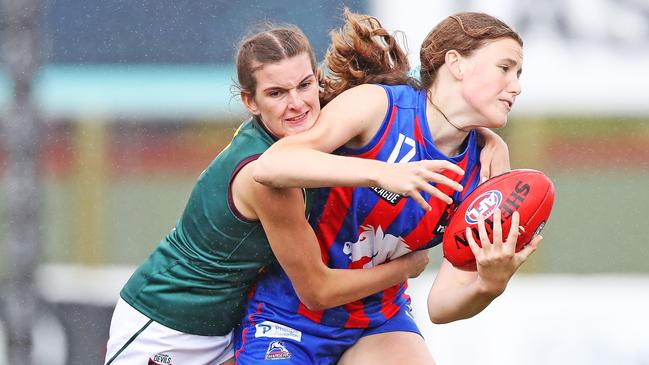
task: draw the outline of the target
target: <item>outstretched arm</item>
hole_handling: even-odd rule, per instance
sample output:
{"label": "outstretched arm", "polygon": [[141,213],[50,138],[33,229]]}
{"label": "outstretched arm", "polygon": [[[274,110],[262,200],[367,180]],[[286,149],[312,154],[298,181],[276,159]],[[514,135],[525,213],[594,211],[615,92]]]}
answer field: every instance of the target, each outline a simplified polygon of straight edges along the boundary
{"label": "outstretched arm", "polygon": [[288,275],[301,301],[311,310],[319,310],[348,303],[365,297],[403,282],[408,278],[418,276],[424,269],[428,262],[428,253],[424,251],[414,252],[373,268],[360,270],[330,268],[325,265],[315,233],[306,220],[304,200],[301,188],[281,189],[268,187],[253,181],[250,175],[252,166],[247,166],[238,174],[237,179],[246,179],[250,182],[247,187],[237,193],[241,196],[245,193],[245,203],[252,208],[262,223],[272,249],[279,262]]}
{"label": "outstretched arm", "polygon": [[283,138],[266,151],[259,159],[254,172],[255,180],[268,186],[281,187],[379,186],[387,190],[412,197],[425,209],[430,208],[419,192],[424,191],[448,203],[453,201],[428,182],[434,182],[449,186],[455,190],[460,191],[462,186],[440,173],[445,169],[461,175],[463,171],[455,165],[447,161],[421,161],[399,164],[388,163],[374,160],[334,155],[330,153],[343,145],[360,147],[366,145],[376,133],[386,115],[388,102],[385,90],[378,85],[362,85],[346,91],[329,103],[322,111],[316,124],[311,130],[295,135]]}
{"label": "outstretched arm", "polygon": [[[494,215],[493,242],[489,241],[483,220],[479,222],[479,231],[481,248],[475,241],[471,232],[467,230],[467,237],[473,253],[476,258],[477,272],[466,272],[453,267],[451,263],[444,259],[428,296],[428,310],[431,321],[439,324],[469,318],[481,312],[497,297],[503,293],[510,279],[522,264],[536,249],[542,237],[538,236],[516,254],[515,249],[519,231],[513,228],[504,242],[500,221],[501,215],[498,209]],[[518,227],[519,217],[516,211],[512,217],[511,227]]]}

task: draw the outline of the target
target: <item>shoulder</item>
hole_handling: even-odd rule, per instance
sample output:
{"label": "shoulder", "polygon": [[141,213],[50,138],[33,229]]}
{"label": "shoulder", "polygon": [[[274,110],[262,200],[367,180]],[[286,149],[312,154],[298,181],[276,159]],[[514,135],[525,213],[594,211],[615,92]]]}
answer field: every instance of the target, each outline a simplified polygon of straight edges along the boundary
{"label": "shoulder", "polygon": [[215,158],[211,164],[221,173],[231,170],[238,171],[244,165],[256,159],[270,147],[275,141],[264,128],[259,125],[254,119],[251,119],[241,124],[234,133],[229,143]]}
{"label": "shoulder", "polygon": [[350,104],[358,106],[356,103],[365,102],[376,104],[381,102],[386,103],[387,101],[387,93],[383,86],[374,84],[363,84],[346,90],[334,98],[325,108],[329,107],[330,104],[339,105],[341,104],[346,105]]}
{"label": "shoulder", "polygon": [[350,89],[340,95],[350,99],[352,104],[363,106],[362,110],[384,110],[394,105],[403,108],[413,108],[417,106],[421,98],[422,91],[417,89],[410,85],[388,85],[366,84]]}
{"label": "shoulder", "polygon": [[254,181],[252,177],[252,173],[256,159],[250,159],[239,166],[237,171],[233,174],[231,182],[229,187],[232,200],[232,207],[242,216],[249,220],[257,220],[258,218],[253,205],[254,201]]}
{"label": "shoulder", "polygon": [[425,102],[425,97],[423,98],[421,97],[422,91],[415,88],[410,85],[396,85],[394,86],[385,86],[386,90],[390,96],[391,104],[400,108],[416,108],[423,99]]}
{"label": "shoulder", "polygon": [[342,93],[341,95],[349,94],[348,98],[349,97],[360,98],[370,98],[374,100],[377,99],[387,98],[387,93],[386,89],[388,86],[381,85],[375,84],[364,84],[352,88]]}
{"label": "shoulder", "polygon": [[280,212],[287,208],[292,204],[296,204],[301,208],[304,204],[304,198],[302,189],[296,188],[275,188],[267,186],[257,182],[253,177],[254,168],[257,163],[256,159],[244,165],[234,178],[231,186],[232,196],[236,209],[248,219],[253,220],[258,220],[263,211],[271,211]]}
{"label": "shoulder", "polygon": [[265,149],[275,142],[275,140],[269,132],[262,125],[257,119],[253,117],[242,123],[235,132],[232,138],[232,144],[240,144],[251,147]]}
{"label": "shoulder", "polygon": [[350,119],[365,120],[378,118],[381,119],[388,107],[389,103],[389,99],[386,90],[383,86],[372,84],[363,84],[344,91],[323,108],[323,113],[328,114],[333,112],[339,119],[341,115]]}

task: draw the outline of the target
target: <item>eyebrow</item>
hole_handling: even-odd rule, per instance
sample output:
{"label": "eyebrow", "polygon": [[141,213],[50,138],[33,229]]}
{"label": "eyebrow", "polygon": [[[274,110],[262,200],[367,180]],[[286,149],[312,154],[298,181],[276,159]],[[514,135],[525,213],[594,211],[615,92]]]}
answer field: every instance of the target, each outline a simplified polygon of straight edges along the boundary
{"label": "eyebrow", "polygon": [[[278,90],[286,90],[287,88],[283,86],[272,86],[263,90],[263,92]],[[312,73],[302,79],[297,85],[299,85],[306,81],[308,79],[316,76]]]}

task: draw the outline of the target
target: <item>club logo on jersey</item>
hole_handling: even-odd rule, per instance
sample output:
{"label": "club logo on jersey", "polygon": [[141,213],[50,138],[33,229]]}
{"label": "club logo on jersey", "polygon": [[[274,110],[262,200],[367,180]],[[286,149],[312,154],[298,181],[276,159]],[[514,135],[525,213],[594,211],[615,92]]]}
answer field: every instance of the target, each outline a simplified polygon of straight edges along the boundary
{"label": "club logo on jersey", "polygon": [[465,217],[466,222],[470,224],[476,224],[481,217],[484,221],[485,220],[492,215],[495,210],[499,207],[502,201],[502,193],[497,190],[491,190],[482,194],[475,199],[473,201],[469,206],[466,212]]}
{"label": "club logo on jersey", "polygon": [[260,337],[277,338],[285,338],[294,340],[301,343],[301,332],[292,328],[270,321],[264,321],[254,326],[256,327],[255,336],[256,338]]}
{"label": "club logo on jersey", "polygon": [[265,356],[265,360],[274,360],[289,359],[291,358],[291,354],[286,348],[282,341],[271,341],[268,348]]}
{"label": "club logo on jersey", "polygon": [[369,189],[374,193],[380,198],[393,206],[396,206],[403,197],[403,195],[402,195],[388,191],[379,187],[370,187]]}
{"label": "club logo on jersey", "polygon": [[168,355],[163,353],[158,353],[153,356],[153,357],[149,359],[148,364],[149,365],[172,365],[172,361],[171,356]]}
{"label": "club logo on jersey", "polygon": [[346,241],[343,247],[343,251],[348,257],[350,261],[349,268],[357,269],[364,268],[370,268],[389,259],[394,259],[412,251],[404,240],[400,237],[389,234],[384,234],[381,226],[375,229],[372,225],[365,225],[360,227],[357,240],[354,242]]}

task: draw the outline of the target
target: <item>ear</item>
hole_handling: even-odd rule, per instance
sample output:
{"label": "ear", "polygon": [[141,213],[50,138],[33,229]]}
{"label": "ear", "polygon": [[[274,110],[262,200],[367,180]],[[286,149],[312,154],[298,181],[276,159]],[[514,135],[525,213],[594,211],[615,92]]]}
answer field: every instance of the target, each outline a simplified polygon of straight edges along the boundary
{"label": "ear", "polygon": [[461,55],[455,50],[448,50],[445,55],[445,63],[449,71],[455,79],[459,80],[463,79],[462,67],[463,59]]}
{"label": "ear", "polygon": [[255,115],[255,116],[260,114],[259,113],[258,108],[253,95],[248,92],[242,91],[240,94],[242,102],[250,114]]}

